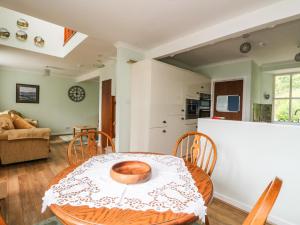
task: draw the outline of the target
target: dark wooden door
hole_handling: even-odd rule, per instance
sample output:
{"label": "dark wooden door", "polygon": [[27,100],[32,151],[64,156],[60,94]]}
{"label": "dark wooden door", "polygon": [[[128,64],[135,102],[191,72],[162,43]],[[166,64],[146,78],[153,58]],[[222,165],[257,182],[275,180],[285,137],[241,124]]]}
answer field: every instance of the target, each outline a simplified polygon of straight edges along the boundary
{"label": "dark wooden door", "polygon": [[[102,95],[101,114],[101,130],[106,133],[111,137],[113,137],[114,133],[113,129],[114,117],[114,99],[111,95],[111,91],[112,81],[111,79],[109,80],[102,81]],[[105,146],[106,146],[106,140],[103,139],[102,141],[102,145]]]}
{"label": "dark wooden door", "polygon": [[[226,120],[242,120],[243,98],[243,80],[232,80],[234,81],[229,81],[215,82],[214,87],[214,116],[219,117],[225,117]],[[240,111],[238,112],[217,112],[216,110],[217,96],[221,96],[219,95],[239,95],[240,97]]]}

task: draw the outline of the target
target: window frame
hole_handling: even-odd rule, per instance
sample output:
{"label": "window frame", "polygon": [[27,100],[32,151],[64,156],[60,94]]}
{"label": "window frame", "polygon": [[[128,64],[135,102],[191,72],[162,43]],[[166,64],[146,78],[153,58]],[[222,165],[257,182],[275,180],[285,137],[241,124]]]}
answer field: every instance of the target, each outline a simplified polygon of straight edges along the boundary
{"label": "window frame", "polygon": [[[296,123],[291,120],[292,116],[292,100],[296,99],[300,100],[300,97],[293,97],[292,94],[293,93],[292,90],[293,78],[292,80],[293,75],[300,75],[300,72],[291,72],[293,73],[289,73],[275,74],[273,77],[273,98],[272,100],[273,108],[272,112],[273,111],[272,121],[274,122],[289,123]],[[289,95],[288,97],[275,97],[276,79],[277,76],[287,76],[285,75],[289,75],[290,78]],[[275,101],[278,100],[288,100],[289,102],[289,111],[288,113],[289,117],[288,121],[275,121]]]}

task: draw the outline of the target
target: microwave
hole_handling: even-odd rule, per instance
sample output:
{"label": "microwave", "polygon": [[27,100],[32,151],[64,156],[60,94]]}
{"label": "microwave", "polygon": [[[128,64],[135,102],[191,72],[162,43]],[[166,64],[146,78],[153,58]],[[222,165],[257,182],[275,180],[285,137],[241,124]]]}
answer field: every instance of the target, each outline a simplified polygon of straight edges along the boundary
{"label": "microwave", "polygon": [[200,96],[199,107],[204,108],[210,108],[211,106],[211,96],[210,94],[200,93]]}
{"label": "microwave", "polygon": [[199,106],[205,108],[210,108],[211,104],[211,101],[209,100],[199,100]]}

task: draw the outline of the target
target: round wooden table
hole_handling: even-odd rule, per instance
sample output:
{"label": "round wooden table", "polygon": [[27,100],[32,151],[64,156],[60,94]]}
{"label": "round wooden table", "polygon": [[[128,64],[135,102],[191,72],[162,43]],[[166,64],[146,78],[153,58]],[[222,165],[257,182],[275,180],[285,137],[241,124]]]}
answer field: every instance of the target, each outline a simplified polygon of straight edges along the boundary
{"label": "round wooden table", "polygon": [[[50,207],[51,211],[66,225],[138,225],[150,225],[158,224],[162,225],[180,224],[184,224],[196,221],[198,218],[194,214],[178,213],[174,213],[170,211],[163,212],[159,212],[152,210],[143,211],[125,210],[115,208],[111,209],[105,208],[90,208],[87,206],[75,206],[65,205],[61,206],[53,204]],[[203,170],[188,162],[185,163],[192,176],[195,181],[196,185],[204,200],[206,206],[211,199],[213,194],[213,184],[210,178]],[[49,187],[57,183],[75,169],[77,166],[70,166],[57,175],[50,184]]]}

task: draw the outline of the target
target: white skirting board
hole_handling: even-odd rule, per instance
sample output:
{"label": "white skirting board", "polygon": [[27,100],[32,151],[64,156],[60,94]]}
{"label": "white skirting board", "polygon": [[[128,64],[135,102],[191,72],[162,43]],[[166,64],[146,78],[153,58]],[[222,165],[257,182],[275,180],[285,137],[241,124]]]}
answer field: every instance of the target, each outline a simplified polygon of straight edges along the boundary
{"label": "white skirting board", "polygon": [[[214,197],[215,197],[231,205],[244,211],[249,212],[251,211],[252,207],[254,207],[255,203],[251,206],[226,196],[216,192],[214,192]],[[268,223],[279,225],[296,225],[298,224],[291,223],[282,219],[271,215],[271,216],[268,217]],[[257,199],[258,200],[260,196],[258,196]],[[263,194],[263,189],[262,192]],[[276,202],[275,203],[276,205]]]}

